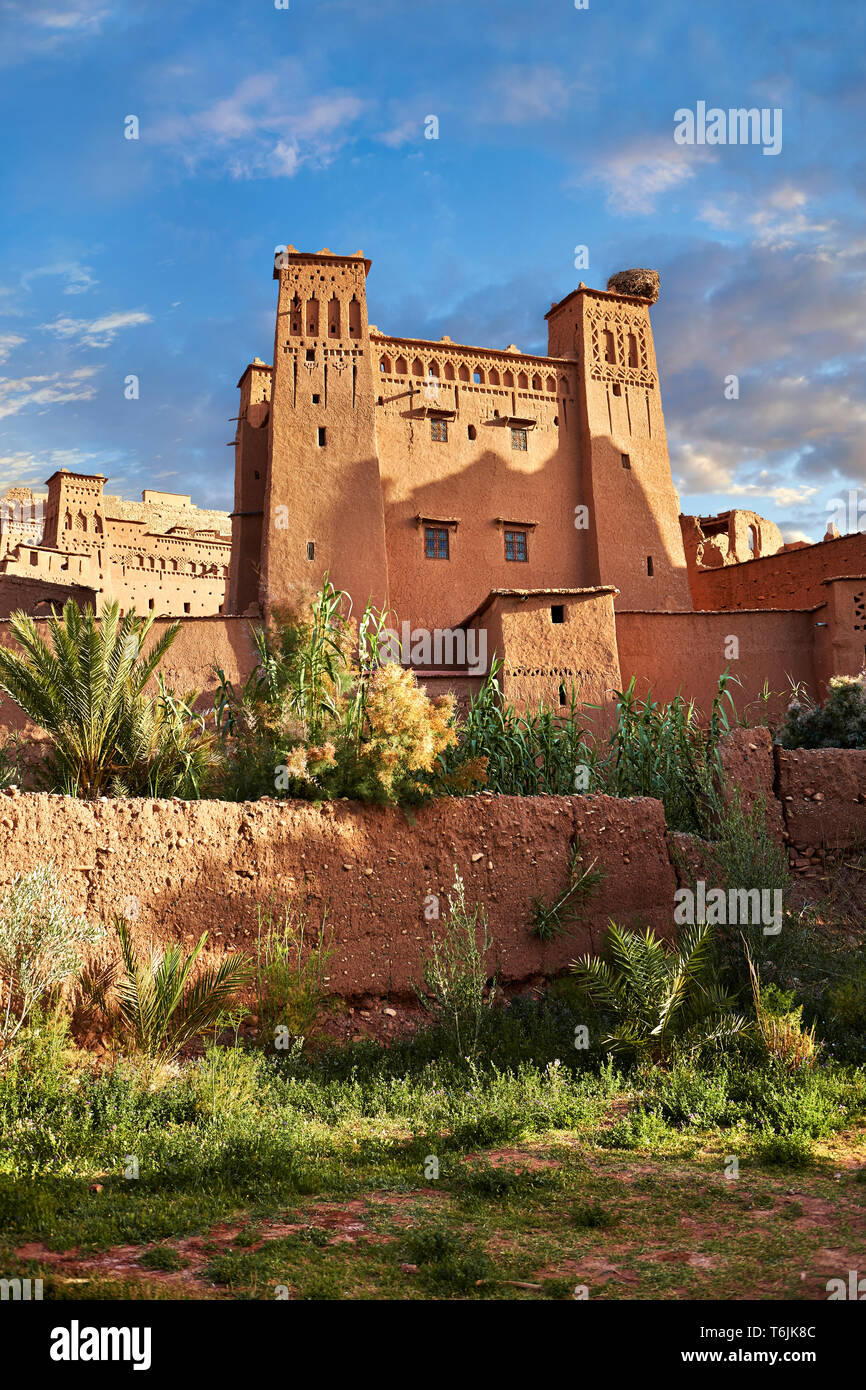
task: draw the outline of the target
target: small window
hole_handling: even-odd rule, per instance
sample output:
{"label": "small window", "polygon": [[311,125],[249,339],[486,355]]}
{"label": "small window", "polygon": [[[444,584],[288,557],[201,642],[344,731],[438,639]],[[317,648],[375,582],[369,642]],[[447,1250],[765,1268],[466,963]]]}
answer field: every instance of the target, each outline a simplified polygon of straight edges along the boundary
{"label": "small window", "polygon": [[305,360],[308,362],[315,362],[315,349],[311,348],[306,348],[306,356]]}
{"label": "small window", "polygon": [[528,561],[527,540],[527,535],[525,531],[505,530],[505,555],[506,561],[524,562]]}
{"label": "small window", "polygon": [[560,706],[564,706],[568,703],[565,685],[561,683],[559,686],[558,695],[558,701]]}
{"label": "small window", "polygon": [[326,429],[323,425],[317,428],[317,439],[319,447],[325,447],[326,443]]}
{"label": "small window", "polygon": [[320,400],[320,393],[312,393],[312,403],[319,404]]}
{"label": "small window", "polygon": [[564,624],[564,605],[558,604],[551,605],[550,611],[551,615],[551,620],[553,624]]}
{"label": "small window", "polygon": [[436,559],[449,559],[449,534],[447,528],[425,527],[425,554],[427,558]]}
{"label": "small window", "polygon": [[615,397],[621,397],[622,393],[622,388],[620,383],[614,383],[612,387],[612,392]]}
{"label": "small window", "polygon": [[154,608],[154,599],[151,597],[148,601],[148,608],[151,610],[155,609]]}
{"label": "small window", "polygon": [[185,602],[183,606],[185,614],[190,614],[191,610],[191,606],[190,602]]}
{"label": "small window", "polygon": [[260,473],[258,470],[254,470],[254,479],[256,480],[260,480]]}
{"label": "small window", "polygon": [[475,425],[469,425],[467,430],[468,438],[471,440],[475,440],[477,436],[477,431]]}
{"label": "small window", "polygon": [[627,470],[630,470],[631,468],[630,456],[624,452],[621,456],[622,467]]}
{"label": "small window", "polygon": [[306,544],[306,557],[308,561],[313,561],[315,557],[315,543],[309,540]]}
{"label": "small window", "polygon": [[652,556],[647,556],[647,573],[648,577],[653,577],[654,573],[653,562]]}
{"label": "small window", "polygon": [[447,442],[448,438],[448,422],[444,419],[435,417],[431,419],[431,440],[438,442]]}
{"label": "small window", "polygon": [[513,428],[511,431],[511,446],[513,450],[527,451],[527,430],[524,428]]}

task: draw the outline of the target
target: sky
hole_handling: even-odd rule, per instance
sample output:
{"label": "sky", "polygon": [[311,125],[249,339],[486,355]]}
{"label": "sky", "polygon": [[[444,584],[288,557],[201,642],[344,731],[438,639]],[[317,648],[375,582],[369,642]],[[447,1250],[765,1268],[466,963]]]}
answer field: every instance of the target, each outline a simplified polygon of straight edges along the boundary
{"label": "sky", "polygon": [[[236,381],[253,356],[272,357],[276,289],[271,273],[276,246],[364,254],[373,260],[367,286],[370,321],[389,334],[546,352],[545,312],[581,280],[600,288],[619,269],[647,265],[661,272],[661,298],[652,313],[673,476],[687,514],[745,506],[777,521],[787,539],[819,539],[852,490],[863,489],[841,530],[857,529],[859,500],[866,516],[866,312],[864,9],[861,0],[729,0],[723,5],[680,0],[592,0],[581,10],[570,0],[352,0],[159,0],[0,0],[0,485],[41,485],[58,466],[107,475],[106,491],[136,499],[144,486],[189,493],[199,505],[231,508]],[[777,123],[782,144],[678,143],[679,112],[699,110],[756,107]],[[131,375],[138,377],[138,399],[127,399]]]}

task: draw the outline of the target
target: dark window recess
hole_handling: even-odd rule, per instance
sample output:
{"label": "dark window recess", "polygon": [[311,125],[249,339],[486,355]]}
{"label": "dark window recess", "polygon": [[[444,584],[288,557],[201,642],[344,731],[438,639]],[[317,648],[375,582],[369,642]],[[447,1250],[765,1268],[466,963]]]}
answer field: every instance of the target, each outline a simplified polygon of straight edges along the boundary
{"label": "dark window recess", "polygon": [[312,393],[312,403],[317,404],[320,402],[320,393]]}
{"label": "dark window recess", "polygon": [[616,397],[621,397],[622,393],[622,389],[620,383],[615,383],[612,388],[613,394]]}
{"label": "dark window recess", "polygon": [[566,689],[564,684],[559,684],[558,701],[560,706],[564,706],[568,703],[567,698]]}
{"label": "dark window recess", "polygon": [[447,528],[425,527],[425,554],[427,558],[436,559],[449,559],[449,534]]}
{"label": "dark window recess", "polygon": [[315,557],[315,543],[309,540],[306,544],[306,557],[308,561],[313,561]]}
{"label": "dark window recess", "polygon": [[319,447],[324,447],[326,443],[326,428],[323,426],[317,428],[317,439]]}
{"label": "dark window recess", "polygon": [[550,613],[551,611],[551,622],[554,624],[563,624],[565,620],[564,615],[564,605],[558,604],[551,605]]}
{"label": "dark window recess", "polygon": [[624,452],[621,456],[622,467],[625,469],[630,470],[631,466],[630,456]]}
{"label": "dark window recess", "polygon": [[467,431],[469,440],[475,440],[477,435],[477,431],[475,425],[469,425]]}
{"label": "dark window recess", "polygon": [[183,604],[185,614],[189,614],[191,611],[191,605],[188,601]]}
{"label": "dark window recess", "polygon": [[647,573],[649,577],[653,577],[654,573],[653,564],[653,560],[651,556],[647,556]]}
{"label": "dark window recess", "polygon": [[448,423],[446,419],[434,418],[431,421],[431,440],[438,442],[447,442],[448,438]]}
{"label": "dark window recess", "polygon": [[254,470],[254,479],[256,480],[260,480],[260,473],[258,470]]}
{"label": "dark window recess", "polygon": [[505,557],[507,561],[515,561],[524,562],[528,560],[527,539],[526,533],[522,531],[505,530]]}
{"label": "dark window recess", "polygon": [[154,608],[154,599],[150,598],[148,602],[148,608],[151,610],[155,609]]}
{"label": "dark window recess", "polygon": [[315,362],[315,349],[309,348],[306,351],[306,361],[311,362]]}
{"label": "dark window recess", "polygon": [[513,428],[511,431],[511,445],[512,449],[523,451],[527,451],[527,430],[524,428]]}

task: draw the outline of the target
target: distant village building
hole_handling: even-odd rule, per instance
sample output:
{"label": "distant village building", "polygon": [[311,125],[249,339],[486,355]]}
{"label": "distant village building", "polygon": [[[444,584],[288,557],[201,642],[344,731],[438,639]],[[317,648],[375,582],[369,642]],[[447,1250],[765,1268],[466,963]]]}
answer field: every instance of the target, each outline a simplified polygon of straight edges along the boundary
{"label": "distant village building", "polygon": [[27,488],[11,488],[0,502],[0,617],[20,609],[36,614],[49,611],[70,596],[99,606],[105,598],[117,599],[123,608],[172,617],[213,615],[224,611],[230,554],[230,517],[223,512],[202,510],[192,505],[190,496],[145,489],[140,504],[103,494],[105,478],[63,470],[54,473],[47,481],[48,495],[35,495]]}

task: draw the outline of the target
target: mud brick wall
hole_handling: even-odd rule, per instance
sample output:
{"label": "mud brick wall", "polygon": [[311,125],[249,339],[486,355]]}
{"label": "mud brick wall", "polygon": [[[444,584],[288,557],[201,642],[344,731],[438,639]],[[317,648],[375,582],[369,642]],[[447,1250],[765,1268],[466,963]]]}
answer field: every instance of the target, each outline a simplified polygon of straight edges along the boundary
{"label": "mud brick wall", "polygon": [[[440,897],[443,910],[456,865],[465,882],[468,903],[480,900],[487,906],[498,966],[506,983],[524,982],[563,969],[575,955],[599,946],[610,917],[625,926],[643,924],[670,935],[676,882],[668,851],[663,807],[651,799],[620,800],[602,796],[517,798],[487,795],[445,800],[410,812],[339,802],[318,807],[296,802],[225,803],[119,799],[88,803],[57,795],[0,794],[0,881],[54,856],[71,904],[106,923],[133,896],[139,913],[132,925],[139,944],[179,939],[190,945],[207,928],[215,952],[236,948],[253,951],[256,939],[256,906],[304,891],[315,923],[326,905],[337,951],[330,967],[330,991],[349,997],[367,993],[407,995],[417,979],[436,923],[425,920],[424,903],[430,893]],[[531,933],[532,904],[536,894],[550,902],[565,886],[570,845],[578,834],[586,865],[595,860],[606,876],[588,902],[586,923],[563,939],[544,945]]]}

